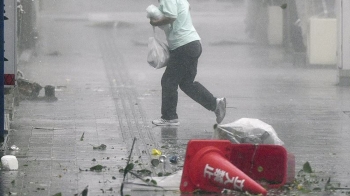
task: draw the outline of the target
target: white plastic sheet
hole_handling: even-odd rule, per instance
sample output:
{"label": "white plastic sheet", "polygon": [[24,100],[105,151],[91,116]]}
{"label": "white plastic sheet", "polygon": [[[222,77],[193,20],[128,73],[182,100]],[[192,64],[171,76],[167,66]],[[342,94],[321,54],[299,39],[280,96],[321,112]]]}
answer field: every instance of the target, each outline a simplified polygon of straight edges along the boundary
{"label": "white plastic sheet", "polygon": [[222,139],[229,140],[233,143],[244,143],[263,144],[284,145],[284,142],[278,138],[276,131],[274,130],[272,126],[258,119],[246,118],[242,118],[238,120],[228,124],[220,125],[215,125],[214,130],[213,139]]}
{"label": "white plastic sheet", "polygon": [[158,177],[151,177],[145,179],[155,180],[157,182],[157,186],[148,186],[148,184],[143,181],[139,179],[137,179],[130,183],[126,183],[132,188],[129,188],[133,191],[153,191],[157,190],[168,191],[179,191],[182,175],[182,170],[180,170],[168,176]]}

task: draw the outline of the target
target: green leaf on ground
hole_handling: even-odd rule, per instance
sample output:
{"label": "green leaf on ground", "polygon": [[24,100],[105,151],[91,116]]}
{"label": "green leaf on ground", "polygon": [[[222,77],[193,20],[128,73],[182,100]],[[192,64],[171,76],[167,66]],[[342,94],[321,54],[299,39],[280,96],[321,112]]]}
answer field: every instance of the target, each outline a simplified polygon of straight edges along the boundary
{"label": "green leaf on ground", "polygon": [[99,145],[101,146],[95,146],[97,147],[93,146],[94,151],[95,150],[105,150],[107,146],[104,144]]}
{"label": "green leaf on ground", "polygon": [[134,164],[133,163],[129,163],[125,168],[124,173],[126,173],[130,171],[134,168]]}
{"label": "green leaf on ground", "polygon": [[153,185],[157,185],[157,182],[156,181],[152,179],[151,182]]}
{"label": "green leaf on ground", "polygon": [[61,191],[60,193],[57,193],[52,196],[62,196],[62,195]]}
{"label": "green leaf on ground", "polygon": [[325,185],[325,190],[330,190],[334,188],[332,184],[331,183],[331,178],[329,177]]}
{"label": "green leaf on ground", "polygon": [[303,166],[303,171],[306,173],[313,173],[311,166],[309,162],[306,162]]}
{"label": "green leaf on ground", "polygon": [[84,139],[84,131],[80,139],[80,141],[83,141]]}
{"label": "green leaf on ground", "polygon": [[91,166],[90,171],[102,171],[103,167],[104,168],[106,167],[101,165],[97,165],[92,167]]}
{"label": "green leaf on ground", "polygon": [[137,173],[139,174],[148,176],[152,174],[152,172],[151,171],[146,169],[141,169],[143,170],[138,170]]}
{"label": "green leaf on ground", "polygon": [[287,3],[285,3],[280,6],[282,9],[286,9],[287,7]]}
{"label": "green leaf on ground", "polygon": [[165,176],[169,176],[173,174],[169,172],[168,172],[163,175]]}

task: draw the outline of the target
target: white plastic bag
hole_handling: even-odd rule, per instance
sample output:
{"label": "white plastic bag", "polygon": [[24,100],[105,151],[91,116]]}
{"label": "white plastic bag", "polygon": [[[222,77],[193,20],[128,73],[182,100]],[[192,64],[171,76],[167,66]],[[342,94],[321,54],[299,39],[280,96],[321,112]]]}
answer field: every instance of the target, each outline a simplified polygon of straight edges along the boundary
{"label": "white plastic bag", "polygon": [[232,123],[221,125],[215,125],[214,130],[213,139],[222,139],[229,140],[233,143],[244,143],[263,144],[284,145],[284,142],[279,139],[275,131],[272,126],[258,119],[246,118],[242,118]]}
{"label": "white plastic bag", "polygon": [[[153,5],[149,5],[146,10],[147,14],[147,18],[150,18],[157,19],[157,20],[163,17],[164,16],[162,12],[157,8],[159,7],[157,7],[152,4]],[[170,25],[169,24],[165,25],[159,26],[159,28],[165,31],[169,30]]]}
{"label": "white plastic bag", "polygon": [[154,36],[149,38],[148,45],[148,53],[147,62],[153,67],[157,69],[159,69],[166,66],[167,63],[170,55],[169,52],[168,45],[157,38],[155,33],[155,29],[153,27],[154,35]]}
{"label": "white plastic bag", "polygon": [[143,180],[137,179],[130,183],[131,186],[127,188],[129,188],[133,191],[155,191],[159,190],[164,191],[179,191],[179,189],[181,182],[182,175],[183,171],[179,170],[172,174],[173,175],[158,177],[147,177],[145,180],[149,181],[154,180],[157,182],[157,186],[153,186],[146,183]]}
{"label": "white plastic bag", "polygon": [[159,19],[164,16],[163,15],[163,13],[154,5],[153,4],[149,5],[146,9],[147,14],[147,18],[152,18]]}

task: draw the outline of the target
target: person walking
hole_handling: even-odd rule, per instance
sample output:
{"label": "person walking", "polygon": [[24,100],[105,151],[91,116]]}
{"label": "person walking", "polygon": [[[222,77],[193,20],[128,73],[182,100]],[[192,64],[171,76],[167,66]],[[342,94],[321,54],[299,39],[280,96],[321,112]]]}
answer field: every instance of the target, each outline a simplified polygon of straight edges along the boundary
{"label": "person walking", "polygon": [[193,25],[190,13],[190,3],[186,0],[159,0],[159,10],[163,13],[163,17],[159,19],[150,19],[150,24],[153,26],[159,26],[168,25],[169,27],[165,31],[167,41],[169,46],[170,56],[164,73],[161,80],[162,92],[161,118],[152,121],[153,124],[158,126],[173,125],[180,125],[176,111],[178,100],[178,86],[186,94],[195,101],[207,109],[214,112],[216,116],[216,123],[221,123],[225,116],[226,112],[226,98],[215,98],[203,85],[196,81],[194,81],[197,73],[197,68],[198,60],[202,52],[202,48],[199,35]]}

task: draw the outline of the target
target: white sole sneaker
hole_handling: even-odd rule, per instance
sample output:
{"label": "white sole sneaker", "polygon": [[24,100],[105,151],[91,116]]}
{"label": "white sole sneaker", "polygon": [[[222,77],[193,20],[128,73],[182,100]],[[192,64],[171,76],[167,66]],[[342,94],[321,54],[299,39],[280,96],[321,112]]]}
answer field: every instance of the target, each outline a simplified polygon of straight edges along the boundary
{"label": "white sole sneaker", "polygon": [[157,126],[177,126],[181,123],[177,120],[179,119],[167,120],[161,118],[159,119],[153,120],[152,123],[153,124]]}
{"label": "white sole sneaker", "polygon": [[223,120],[226,114],[226,98],[219,98],[215,101],[217,101],[217,105],[215,111],[214,111],[216,115],[216,120],[219,125]]}

